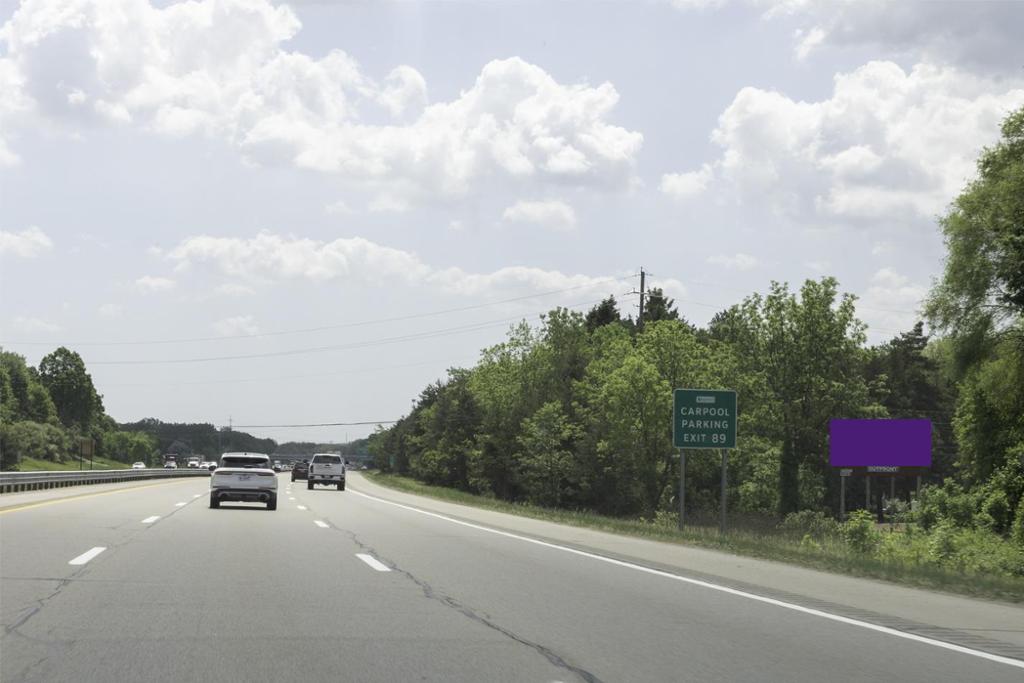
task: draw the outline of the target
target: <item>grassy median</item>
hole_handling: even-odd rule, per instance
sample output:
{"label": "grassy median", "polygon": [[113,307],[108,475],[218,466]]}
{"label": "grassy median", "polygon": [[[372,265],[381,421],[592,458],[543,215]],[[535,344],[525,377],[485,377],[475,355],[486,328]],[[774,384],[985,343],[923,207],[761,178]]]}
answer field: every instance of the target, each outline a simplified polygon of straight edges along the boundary
{"label": "grassy median", "polygon": [[873,530],[877,542],[870,552],[853,548],[847,539],[830,533],[780,528],[772,522],[759,524],[750,519],[733,522],[735,527],[722,536],[715,525],[694,525],[678,531],[676,516],[666,515],[655,520],[614,518],[587,511],[554,509],[503,501],[448,488],[428,485],[410,478],[376,472],[365,472],[370,481],[389,488],[459,504],[624,535],[697,546],[854,576],[883,580],[904,585],[1019,603],[1024,602],[1024,576],[1012,576],[968,569],[958,571],[934,562],[927,551],[928,538],[916,538],[912,529]]}

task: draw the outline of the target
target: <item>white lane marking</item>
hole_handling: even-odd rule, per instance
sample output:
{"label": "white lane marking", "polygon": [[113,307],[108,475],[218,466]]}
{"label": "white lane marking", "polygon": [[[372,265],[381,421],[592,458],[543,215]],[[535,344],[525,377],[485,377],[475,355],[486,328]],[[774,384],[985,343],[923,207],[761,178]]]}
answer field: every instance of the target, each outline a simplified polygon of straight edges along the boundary
{"label": "white lane marking", "polygon": [[93,547],[93,548],[78,556],[68,562],[69,565],[83,565],[107,549],[104,547]]}
{"label": "white lane marking", "polygon": [[160,515],[154,515],[141,520],[141,523],[146,524],[151,524],[160,519]]}
{"label": "white lane marking", "polygon": [[691,578],[629,562],[608,557],[460,520],[391,501],[357,491],[351,491],[358,496],[485,532],[592,559],[610,564],[760,602],[849,625],[854,626],[972,656],[1014,667],[1024,670],[1024,661],[994,654],[958,645],[831,613],[701,580]]}
{"label": "white lane marking", "polygon": [[304,511],[308,509],[307,507],[302,505],[298,505],[297,508],[297,509],[302,510]]}
{"label": "white lane marking", "polygon": [[319,520],[314,520],[314,524],[315,524],[319,527],[324,528],[328,528],[329,525]]}
{"label": "white lane marking", "polygon": [[294,497],[290,496],[289,495],[289,500],[292,501],[296,500],[295,499]]}
{"label": "white lane marking", "polygon": [[192,496],[195,500],[195,498],[199,498],[204,494],[196,494]]}
{"label": "white lane marking", "polygon": [[371,555],[362,553],[357,553],[356,556],[376,571],[385,572],[391,571],[390,568],[385,565]]}
{"label": "white lane marking", "polygon": [[177,507],[181,507],[186,505],[188,503],[186,502],[179,502],[174,505]]}

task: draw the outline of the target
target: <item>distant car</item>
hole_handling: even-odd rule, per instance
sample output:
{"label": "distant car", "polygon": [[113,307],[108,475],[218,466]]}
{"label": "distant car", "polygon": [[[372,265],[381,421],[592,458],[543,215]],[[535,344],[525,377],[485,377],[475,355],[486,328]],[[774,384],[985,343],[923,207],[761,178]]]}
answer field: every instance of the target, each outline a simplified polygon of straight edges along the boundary
{"label": "distant car", "polygon": [[211,461],[207,463],[207,469],[210,471],[214,471],[218,468],[218,464],[215,461]]}
{"label": "distant car", "polygon": [[308,462],[299,462],[294,464],[291,475],[291,481],[302,480],[306,480],[308,475],[308,469],[309,465]]}
{"label": "distant car", "polygon": [[131,467],[133,470],[136,469],[146,469],[146,466],[144,462],[134,462]]}
{"label": "distant car", "polygon": [[173,462],[168,462],[164,464],[164,469],[177,469],[177,463],[172,461]]}
{"label": "distant car", "polygon": [[273,471],[276,473],[282,472],[282,468],[280,464],[275,463],[272,467]]}

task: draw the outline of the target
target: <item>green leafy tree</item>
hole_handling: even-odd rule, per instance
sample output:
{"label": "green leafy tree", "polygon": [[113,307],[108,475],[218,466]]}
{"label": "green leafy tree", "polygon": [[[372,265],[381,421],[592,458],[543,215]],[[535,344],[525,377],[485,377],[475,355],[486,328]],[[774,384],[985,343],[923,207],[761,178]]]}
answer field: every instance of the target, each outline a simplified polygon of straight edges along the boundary
{"label": "green leafy tree", "polygon": [[26,364],[24,357],[10,352],[0,352],[0,409],[5,420],[11,421],[28,420],[38,422],[49,422],[55,420],[57,415],[54,403],[35,370]]}
{"label": "green leafy tree", "polygon": [[940,221],[948,252],[943,275],[930,294],[925,311],[934,327],[947,334],[952,348],[954,376],[960,382],[954,423],[959,452],[958,463],[960,474],[968,484],[980,485],[1006,462],[1010,451],[1024,443],[1024,107],[1011,113],[1002,124],[1002,140],[982,153],[977,164],[978,176],[955,200],[950,210]]}
{"label": "green leafy tree", "polygon": [[598,304],[588,312],[585,319],[586,331],[591,332],[599,327],[612,324],[617,324],[621,322],[621,316],[614,296],[609,296]]}
{"label": "green leafy tree", "polygon": [[0,428],[0,450],[3,456],[3,469],[10,469],[18,465],[19,461],[25,458],[41,459],[56,462],[64,462],[72,451],[72,442],[68,432],[52,424],[45,424],[29,421],[22,421],[12,423],[4,423]]}
{"label": "green leafy tree", "polygon": [[60,348],[42,358],[39,367],[40,379],[50,394],[61,422],[68,427],[87,428],[94,419],[103,413],[102,399],[96,391],[91,378],[80,355],[64,347]]}
{"label": "green leafy tree", "polygon": [[666,296],[661,288],[656,287],[651,289],[647,295],[647,299],[642,320],[643,323],[648,323],[665,320],[679,320],[680,316],[674,304],[674,300]]}
{"label": "green leafy tree", "polygon": [[881,415],[880,407],[871,404],[863,369],[866,358],[863,350],[864,326],[855,316],[854,299],[850,294],[839,297],[837,282],[831,277],[820,281],[806,280],[797,298],[784,284],[773,283],[767,298],[752,297],[741,309],[746,317],[745,327],[750,330],[751,347],[745,349],[751,362],[761,367],[774,414],[768,424],[771,436],[781,442],[779,474],[779,514],[784,515],[806,506],[814,507],[825,501],[800,499],[800,491],[821,490],[806,480],[801,487],[801,467],[805,470],[805,478],[814,477],[831,487],[833,481],[827,475],[827,425],[830,418]]}
{"label": "green leafy tree", "polygon": [[524,419],[521,432],[517,439],[521,452],[521,478],[527,500],[538,505],[556,507],[562,504],[568,490],[573,463],[571,450],[578,436],[578,427],[570,422],[562,410],[562,405],[555,400],[541,406],[531,417]]}

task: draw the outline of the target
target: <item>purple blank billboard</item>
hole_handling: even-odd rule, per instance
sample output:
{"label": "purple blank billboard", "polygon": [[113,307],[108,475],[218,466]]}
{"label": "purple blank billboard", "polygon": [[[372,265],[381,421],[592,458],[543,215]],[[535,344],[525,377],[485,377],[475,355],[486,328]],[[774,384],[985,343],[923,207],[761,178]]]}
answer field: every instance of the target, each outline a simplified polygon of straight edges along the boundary
{"label": "purple blank billboard", "polygon": [[830,423],[830,464],[834,467],[892,466],[897,467],[931,467],[931,422],[925,419],[832,419]]}

